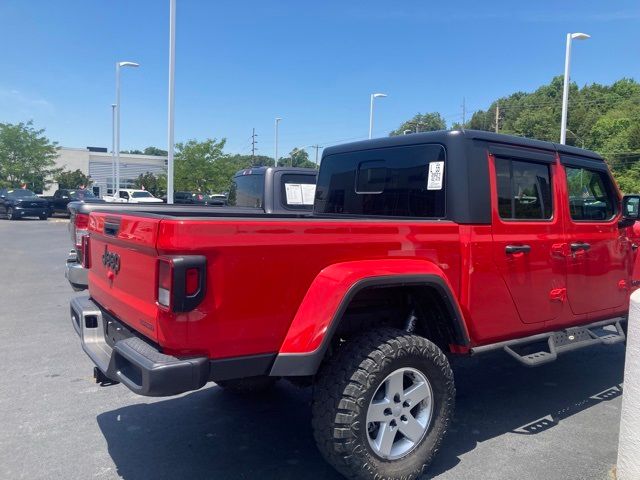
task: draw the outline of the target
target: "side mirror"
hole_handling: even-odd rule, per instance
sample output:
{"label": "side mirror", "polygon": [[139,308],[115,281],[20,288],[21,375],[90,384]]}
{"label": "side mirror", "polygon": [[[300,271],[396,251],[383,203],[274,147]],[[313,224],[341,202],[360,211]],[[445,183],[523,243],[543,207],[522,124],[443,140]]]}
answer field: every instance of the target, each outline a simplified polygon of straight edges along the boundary
{"label": "side mirror", "polygon": [[619,223],[619,227],[623,228],[632,226],[636,221],[640,219],[640,195],[624,195],[622,202],[622,218]]}

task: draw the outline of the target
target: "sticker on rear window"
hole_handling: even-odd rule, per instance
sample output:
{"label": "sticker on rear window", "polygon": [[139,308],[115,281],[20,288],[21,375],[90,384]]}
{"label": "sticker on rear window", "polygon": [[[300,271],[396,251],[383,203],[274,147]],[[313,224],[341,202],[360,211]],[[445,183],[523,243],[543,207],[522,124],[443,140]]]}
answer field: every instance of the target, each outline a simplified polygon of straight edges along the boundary
{"label": "sticker on rear window", "polygon": [[443,185],[444,165],[444,161],[439,161],[435,162],[429,162],[428,179],[427,190],[441,190]]}
{"label": "sticker on rear window", "polygon": [[303,198],[301,184],[297,184],[285,183],[286,197],[286,203],[290,205],[303,205]]}
{"label": "sticker on rear window", "polygon": [[315,194],[315,184],[301,184],[285,183],[286,203],[289,205],[313,205]]}

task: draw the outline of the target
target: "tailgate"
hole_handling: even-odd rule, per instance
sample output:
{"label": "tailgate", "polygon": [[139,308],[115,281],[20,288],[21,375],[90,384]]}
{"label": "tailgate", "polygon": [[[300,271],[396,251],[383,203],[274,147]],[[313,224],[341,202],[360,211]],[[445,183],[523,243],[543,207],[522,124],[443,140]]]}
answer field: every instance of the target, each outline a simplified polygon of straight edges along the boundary
{"label": "tailgate", "polygon": [[92,298],[110,313],[142,334],[155,341],[158,340],[156,293],[156,264],[157,260],[156,243],[160,218],[92,212],[89,219],[90,246],[89,291]]}

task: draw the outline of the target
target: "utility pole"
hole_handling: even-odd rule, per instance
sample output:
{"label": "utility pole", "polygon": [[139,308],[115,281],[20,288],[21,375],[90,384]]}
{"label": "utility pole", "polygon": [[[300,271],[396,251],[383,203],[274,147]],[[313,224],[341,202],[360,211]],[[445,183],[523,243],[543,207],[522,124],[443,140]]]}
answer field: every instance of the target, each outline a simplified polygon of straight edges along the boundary
{"label": "utility pole", "polygon": [[495,132],[498,133],[499,133],[499,103],[496,103],[495,120]]}
{"label": "utility pole", "polygon": [[318,154],[320,146],[318,145],[313,145],[310,147],[315,148],[315,158],[316,168],[318,168]]}
{"label": "utility pole", "polygon": [[465,97],[463,97],[462,108],[462,121],[463,129],[466,123],[466,104]]}
{"label": "utility pole", "polygon": [[252,139],[252,165],[255,165],[255,159],[256,143],[257,143],[256,139],[257,135],[255,132],[255,128],[253,128],[251,137]]}

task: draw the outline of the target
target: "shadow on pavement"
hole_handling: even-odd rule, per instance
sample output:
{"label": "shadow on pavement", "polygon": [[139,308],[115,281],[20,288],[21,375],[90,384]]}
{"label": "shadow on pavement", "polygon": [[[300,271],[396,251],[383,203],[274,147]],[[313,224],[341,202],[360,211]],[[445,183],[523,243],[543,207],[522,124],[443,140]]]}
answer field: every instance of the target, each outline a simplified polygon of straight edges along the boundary
{"label": "shadow on pavement", "polygon": [[[201,479],[269,478],[286,479],[341,479],[322,459],[315,446],[310,425],[310,389],[299,389],[281,381],[274,390],[265,395],[248,398],[238,397],[215,386],[177,398],[125,407],[99,415],[97,419],[119,473],[125,480],[176,478]],[[554,363],[533,369],[522,367],[501,353],[455,360],[453,364],[458,392],[455,418],[439,454],[427,473],[430,478],[455,467],[461,455],[474,449],[477,443],[508,433],[532,435],[556,426],[564,419],[596,404],[620,396],[625,349],[617,348],[598,348],[566,355]]]}

